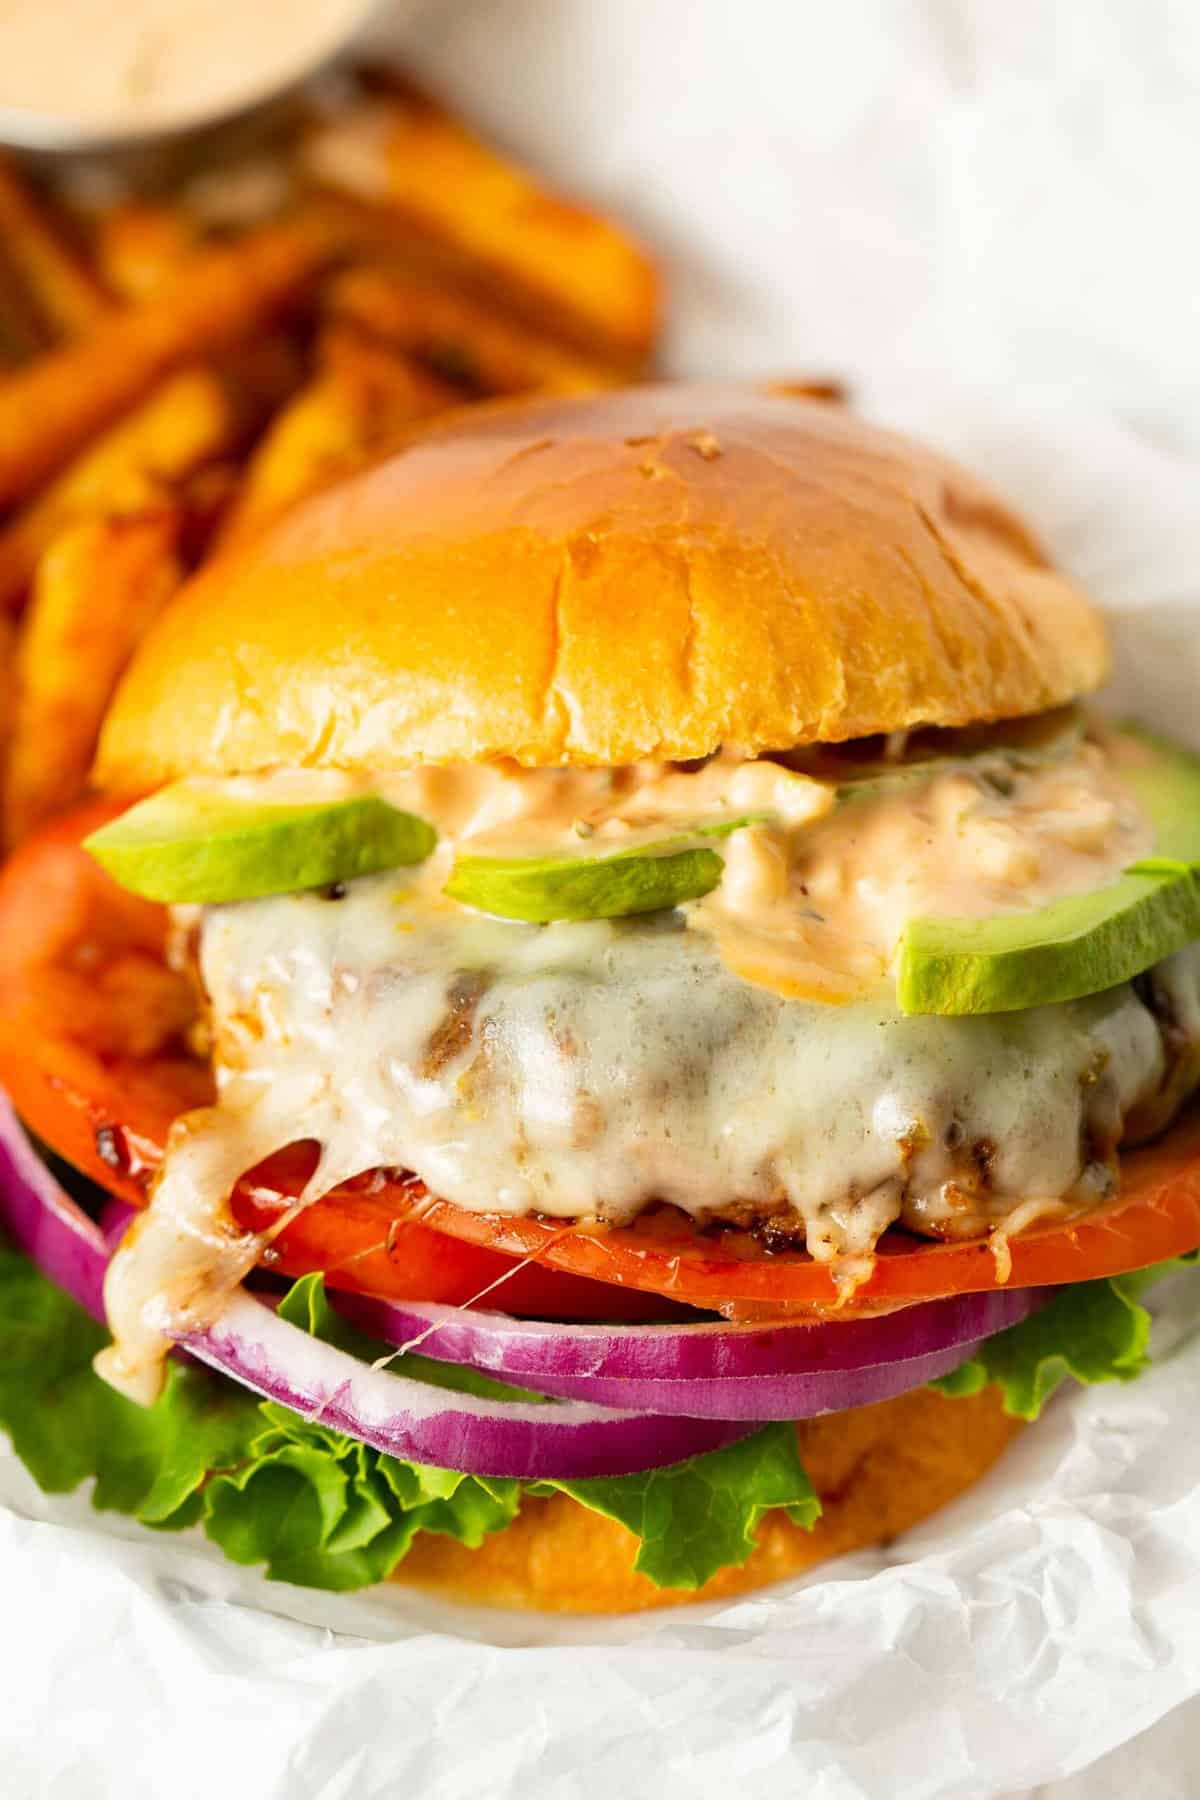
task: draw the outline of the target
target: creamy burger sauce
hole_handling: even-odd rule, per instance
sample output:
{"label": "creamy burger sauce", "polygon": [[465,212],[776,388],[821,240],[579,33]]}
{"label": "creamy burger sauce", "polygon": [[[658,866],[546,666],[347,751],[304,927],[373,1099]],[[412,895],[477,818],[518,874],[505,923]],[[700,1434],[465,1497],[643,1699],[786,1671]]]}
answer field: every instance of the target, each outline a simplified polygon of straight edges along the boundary
{"label": "creamy burger sauce", "polygon": [[[340,899],[307,893],[210,909],[201,924],[201,969],[212,1012],[219,1104],[179,1123],[152,1204],[114,1260],[105,1295],[116,1343],[101,1371],[141,1399],[154,1395],[166,1329],[207,1323],[263,1252],[264,1240],[238,1233],[227,1198],[242,1171],[300,1136],[318,1141],[322,1157],[301,1204],[374,1167],[412,1169],[434,1192],[468,1209],[625,1223],[656,1199],[703,1218],[722,1216],[796,1232],[851,1285],[866,1273],[877,1237],[895,1220],[932,1235],[975,1236],[1030,1205],[1089,1204],[1109,1185],[1109,1159],[1128,1115],[1155,1095],[1169,1072],[1157,1016],[1130,985],[1075,1003],[973,1019],[901,1016],[881,973],[909,910],[983,912],[1102,884],[1149,845],[1149,832],[1099,749],[1084,744],[997,787],[981,771],[940,770],[927,782],[837,806],[826,788],[773,764],[714,763],[699,771],[419,771],[381,783],[390,797],[437,822],[444,842],[427,866],[354,882]],[[441,896],[452,839],[481,847],[561,840],[562,820],[594,848],[721,805],[725,786],[739,810],[773,812],[772,839],[737,832],[719,898],[650,918],[535,927],[484,918]],[[814,886],[830,923],[827,944],[811,919],[790,921],[819,976],[743,979],[727,921],[748,918],[748,936],[767,936],[789,905],[813,910]],[[1172,1019],[1176,1042],[1200,1040],[1200,948],[1189,948],[1157,971],[1158,1012]],[[791,830],[759,790],[781,784],[798,823]],[[870,957],[849,983],[841,959],[857,932]],[[783,856],[786,879],[759,880],[758,856]],[[290,783],[297,796],[312,777],[272,777],[273,799]],[[837,988],[841,1006],[810,997]]]}
{"label": "creamy burger sauce", "polygon": [[[686,773],[673,765],[525,770],[514,764],[423,768],[373,776],[327,771],[287,771],[220,784],[222,791],[266,804],[326,804],[368,791],[437,824],[439,849],[412,879],[431,904],[439,900],[457,847],[475,856],[514,858],[560,854],[598,857],[635,849],[672,851],[689,841],[722,851],[724,878],[711,895],[684,909],[689,926],[712,936],[735,972],[790,997],[837,1002],[872,991],[884,982],[904,924],[914,916],[979,917],[1042,905],[1052,899],[1102,886],[1152,848],[1153,831],[1119,777],[1123,760],[1147,754],[1139,743],[1109,734],[1103,743],[1070,739],[1045,761],[1019,767],[1002,754],[942,761],[924,778],[919,767],[891,775],[848,800],[836,785],[767,759],[749,761],[727,752]],[[721,839],[693,834],[696,825],[728,824],[755,821]]]}
{"label": "creamy burger sauce", "polygon": [[224,0],[122,0],[119,6],[91,0],[0,0],[0,106],[73,121],[112,134],[179,126],[253,100],[308,72],[340,46],[367,10],[362,0],[258,0],[250,7],[233,7]]}
{"label": "creamy burger sauce", "polygon": [[1102,887],[1153,847],[1150,825],[1119,779],[1123,762],[1147,754],[1140,744],[1113,736],[1106,743],[1082,742],[1046,763],[1018,772],[1000,756],[950,768],[915,788],[904,781],[839,805],[816,829],[798,831],[779,825],[755,825],[730,837],[721,885],[689,910],[689,925],[713,935],[732,969],[789,997],[844,1001],[878,986],[887,975],[906,922],[917,916],[976,918],[1040,906],[1053,899]]}

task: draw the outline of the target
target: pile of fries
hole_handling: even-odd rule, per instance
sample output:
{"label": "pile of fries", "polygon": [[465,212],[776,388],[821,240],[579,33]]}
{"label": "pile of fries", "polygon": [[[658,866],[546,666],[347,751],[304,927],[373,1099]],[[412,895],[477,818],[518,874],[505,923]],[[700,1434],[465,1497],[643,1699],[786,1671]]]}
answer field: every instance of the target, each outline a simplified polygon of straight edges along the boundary
{"label": "pile of fries", "polygon": [[137,640],[199,563],[249,538],[293,502],[396,448],[439,412],[494,395],[584,393],[641,377],[652,365],[660,318],[660,281],[648,254],[611,221],[563,201],[394,74],[365,70],[298,116],[290,139],[263,158],[197,176],[170,197],[95,198],[64,186],[34,189],[14,167],[0,163],[0,837],[8,848],[83,792],[101,718]]}

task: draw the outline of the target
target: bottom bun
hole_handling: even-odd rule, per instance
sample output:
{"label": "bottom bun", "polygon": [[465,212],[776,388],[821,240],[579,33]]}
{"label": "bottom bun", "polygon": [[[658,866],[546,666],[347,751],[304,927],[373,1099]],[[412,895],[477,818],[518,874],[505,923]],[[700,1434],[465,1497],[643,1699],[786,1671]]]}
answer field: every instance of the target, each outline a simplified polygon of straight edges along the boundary
{"label": "bottom bun", "polygon": [[795,1527],[781,1510],[768,1513],[760,1525],[756,1547],[744,1566],[724,1569],[697,1590],[658,1588],[632,1568],[638,1540],[620,1524],[591,1512],[566,1496],[525,1501],[515,1522],[474,1551],[439,1535],[420,1534],[396,1575],[403,1582],[472,1603],[560,1612],[616,1613],[733,1596],[794,1575],[852,1549],[888,1542],[968,1489],[996,1461],[1021,1424],[1003,1413],[997,1391],[989,1388],[970,1398],[951,1400],[926,1387],[876,1405],[803,1422],[797,1428],[802,1459],[825,1510],[812,1532]]}

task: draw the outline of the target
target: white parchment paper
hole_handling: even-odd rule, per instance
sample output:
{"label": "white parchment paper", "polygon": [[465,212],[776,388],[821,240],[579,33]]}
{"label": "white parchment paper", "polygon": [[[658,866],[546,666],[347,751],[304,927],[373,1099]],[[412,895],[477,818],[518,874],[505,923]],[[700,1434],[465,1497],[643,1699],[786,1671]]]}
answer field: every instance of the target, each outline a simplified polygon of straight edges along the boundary
{"label": "white parchment paper", "polygon": [[[848,1559],[819,1578],[733,1604],[630,1621],[565,1623],[439,1608],[394,1589],[356,1600],[272,1587],[195,1540],[165,1539],[39,1494],[10,1457],[0,1457],[0,1795],[61,1800],[255,1797],[259,1800],[680,1797],[995,1797],[1054,1782],[1055,1800],[1182,1799],[1200,1787],[1200,1340],[1191,1319],[1200,1302],[1181,1289],[1167,1299],[1157,1328],[1163,1358],[1141,1383],[1061,1398],[979,1489],[892,1551]],[[1200,257],[1191,196],[1200,162],[1200,13],[1187,4],[843,0],[432,0],[404,46],[423,69],[516,147],[639,222],[675,265],[674,365],[681,373],[838,371],[853,379],[863,409],[941,441],[1009,490],[1054,550],[1113,610],[1118,642],[1117,702],[1200,744]]]}

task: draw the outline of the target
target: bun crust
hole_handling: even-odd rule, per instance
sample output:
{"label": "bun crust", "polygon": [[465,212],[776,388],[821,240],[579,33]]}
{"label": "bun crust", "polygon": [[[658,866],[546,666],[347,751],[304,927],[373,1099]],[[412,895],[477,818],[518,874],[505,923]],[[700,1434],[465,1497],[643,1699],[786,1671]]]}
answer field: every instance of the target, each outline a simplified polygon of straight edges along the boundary
{"label": "bun crust", "polygon": [[953,1401],[926,1387],[877,1405],[809,1421],[797,1427],[802,1457],[825,1510],[811,1533],[794,1526],[780,1510],[765,1515],[755,1549],[743,1567],[724,1569],[698,1590],[659,1589],[632,1568],[637,1541],[623,1526],[590,1512],[566,1496],[526,1501],[514,1523],[473,1551],[449,1539],[420,1533],[395,1579],[466,1602],[558,1612],[620,1613],[737,1595],[804,1572],[827,1559],[861,1547],[887,1542],[958,1496],[987,1471],[1022,1426],[1003,1412],[996,1389]]}
{"label": "bun crust", "polygon": [[102,739],[96,779],[108,789],[137,790],[192,773],[238,774],[280,765],[363,768],[507,758],[530,765],[700,758],[726,743],[753,753],[928,724],[954,726],[1040,712],[1097,687],[1107,671],[1105,629],[1085,597],[1049,567],[1023,525],[989,491],[950,461],[829,406],[735,387],[642,387],[585,399],[470,408],[437,426],[387,462],[311,500],[193,581],[142,645],[117,697]]}

